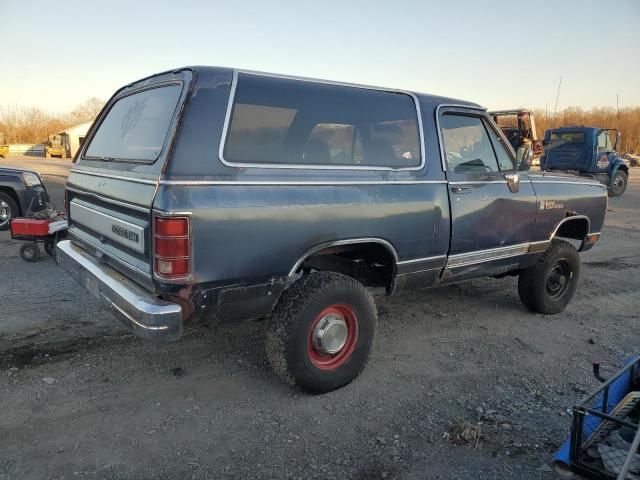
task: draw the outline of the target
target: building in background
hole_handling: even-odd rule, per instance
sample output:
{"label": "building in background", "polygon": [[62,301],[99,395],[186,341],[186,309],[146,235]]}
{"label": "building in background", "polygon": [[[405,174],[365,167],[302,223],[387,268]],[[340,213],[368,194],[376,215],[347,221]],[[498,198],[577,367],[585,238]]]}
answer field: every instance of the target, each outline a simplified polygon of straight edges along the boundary
{"label": "building in background", "polygon": [[57,133],[64,138],[63,142],[66,147],[66,158],[73,158],[79,149],[83,142],[88,130],[92,124],[92,122],[87,122],[69,128],[63,131]]}

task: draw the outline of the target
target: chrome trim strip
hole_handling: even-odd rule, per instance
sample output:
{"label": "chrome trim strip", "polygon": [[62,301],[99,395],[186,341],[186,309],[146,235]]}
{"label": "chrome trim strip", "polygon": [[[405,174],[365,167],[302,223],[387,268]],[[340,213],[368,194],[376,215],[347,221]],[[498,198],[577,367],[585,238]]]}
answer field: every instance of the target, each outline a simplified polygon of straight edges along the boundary
{"label": "chrome trim strip", "polygon": [[[74,200],[69,203],[69,216],[73,221],[92,230],[98,234],[111,240],[117,244],[130,248],[140,253],[145,253],[145,231],[144,227],[119,218],[82,205]],[[113,230],[119,227],[124,230],[123,235],[118,234]],[[126,236],[130,232],[133,239],[131,239]]]}
{"label": "chrome trim strip", "polygon": [[525,243],[506,247],[502,247],[458,254],[449,256],[449,257],[446,267],[447,269],[481,263],[517,256],[528,253],[530,245],[529,243]]}
{"label": "chrome trim strip", "polygon": [[[166,211],[154,208],[153,211],[153,215],[157,214],[161,216],[192,216],[194,212],[190,211]],[[191,225],[189,225],[189,226],[191,230]]]}
{"label": "chrome trim strip", "polygon": [[440,123],[440,110],[443,108],[453,108],[468,109],[473,111],[486,112],[486,108],[482,107],[478,107],[470,105],[452,104],[439,104],[436,109],[435,113],[436,127],[438,136],[440,151],[442,171],[446,173],[446,158],[444,150],[444,143]]}
{"label": "chrome trim strip", "polygon": [[394,263],[398,263],[398,257],[394,246],[386,240],[380,238],[366,237],[357,238],[334,241],[322,243],[307,250],[296,262],[290,270],[288,276],[292,277],[296,272],[306,258],[323,249],[334,246],[348,245],[362,243],[377,243],[385,247],[394,257]]}
{"label": "chrome trim strip", "polygon": [[86,175],[91,176],[121,180],[136,183],[146,184],[155,186],[159,182],[143,179],[135,178],[109,174],[94,172],[86,170],[76,168],[72,168],[69,173],[77,173]]}
{"label": "chrome trim strip", "polygon": [[543,252],[547,249],[551,242],[551,240],[545,240],[541,241],[531,242],[528,251],[530,254]]}
{"label": "chrome trim strip", "polygon": [[434,271],[438,271],[442,270],[445,266],[443,264],[443,266],[432,268],[414,271],[411,271],[397,274],[396,277],[400,277],[421,273]]}
{"label": "chrome trim strip", "polygon": [[398,266],[421,262],[432,261],[447,258],[447,256],[445,255],[438,255],[436,256],[426,257],[422,258],[418,258],[407,260],[400,261],[396,262]]}
{"label": "chrome trim strip", "polygon": [[303,181],[247,181],[243,180],[233,181],[218,181],[160,180],[160,185],[175,185],[198,186],[216,185],[219,186],[233,185],[250,186],[296,186],[301,185],[322,186],[345,185],[399,185],[422,184],[446,184],[447,180],[390,180],[386,181],[382,180],[362,181]]}
{"label": "chrome trim strip", "polygon": [[66,189],[67,190],[84,195],[90,196],[97,199],[116,205],[146,213],[149,213],[150,208],[146,208],[131,204],[111,199],[107,197],[102,196],[92,192],[82,190],[67,186]]}
{"label": "chrome trim strip", "polygon": [[485,181],[452,181],[448,182],[450,186],[451,185],[458,185],[479,184],[505,184],[509,183],[505,180],[489,180]]}
{"label": "chrome trim strip", "polygon": [[541,244],[546,244],[550,242],[550,240],[542,240],[540,241],[530,242],[530,247],[533,246]]}
{"label": "chrome trim strip", "polygon": [[[426,164],[425,153],[425,142],[419,98],[413,92],[401,90],[343,83],[333,81],[298,77],[236,69],[233,73],[232,81],[218,153],[220,161],[225,165],[230,167],[241,168],[284,169],[313,170],[349,170],[372,171],[417,171],[423,169]],[[237,86],[239,73],[259,76],[333,85],[338,86],[404,94],[410,96],[414,101],[417,117],[421,156],[421,161],[419,165],[412,167],[395,168],[391,167],[358,166],[340,165],[315,165],[271,163],[232,162],[224,159],[224,152]]]}
{"label": "chrome trim strip", "polygon": [[597,186],[605,188],[607,188],[607,186],[603,184],[599,183],[584,182],[572,181],[557,181],[531,180],[531,183],[538,184],[572,184],[588,186]]}

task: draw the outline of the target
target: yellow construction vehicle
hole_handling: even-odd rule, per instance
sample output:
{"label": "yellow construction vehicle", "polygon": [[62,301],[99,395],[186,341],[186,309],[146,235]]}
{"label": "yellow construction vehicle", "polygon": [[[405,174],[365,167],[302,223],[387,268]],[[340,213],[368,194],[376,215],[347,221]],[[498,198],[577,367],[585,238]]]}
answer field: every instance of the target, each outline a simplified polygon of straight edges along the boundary
{"label": "yellow construction vehicle", "polygon": [[63,135],[58,134],[54,134],[48,136],[47,142],[45,142],[45,157],[50,158],[54,157],[65,158],[66,156],[66,147]]}
{"label": "yellow construction vehicle", "polygon": [[9,147],[5,142],[4,135],[1,131],[0,134],[0,157],[5,158],[8,156],[9,152]]}

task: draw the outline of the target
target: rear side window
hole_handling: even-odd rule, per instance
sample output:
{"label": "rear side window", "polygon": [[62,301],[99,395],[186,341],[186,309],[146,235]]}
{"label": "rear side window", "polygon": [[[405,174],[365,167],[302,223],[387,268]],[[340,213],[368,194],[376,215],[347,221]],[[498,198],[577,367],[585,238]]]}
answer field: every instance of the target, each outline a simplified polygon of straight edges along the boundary
{"label": "rear side window", "polygon": [[422,162],[417,114],[414,98],[405,94],[295,80],[240,74],[238,80],[223,153],[224,161],[236,163],[267,164],[281,164],[305,166],[361,166],[395,168],[418,168]]}
{"label": "rear side window", "polygon": [[557,133],[551,133],[550,137],[550,141],[553,146],[558,146],[566,144],[585,144],[585,134],[580,132],[559,132]]}
{"label": "rear side window", "polygon": [[122,98],[116,101],[109,111],[91,140],[85,153],[85,158],[96,158],[108,160],[123,160],[153,162],[157,159],[164,145],[166,138],[182,89],[182,85],[169,85],[139,92]]}

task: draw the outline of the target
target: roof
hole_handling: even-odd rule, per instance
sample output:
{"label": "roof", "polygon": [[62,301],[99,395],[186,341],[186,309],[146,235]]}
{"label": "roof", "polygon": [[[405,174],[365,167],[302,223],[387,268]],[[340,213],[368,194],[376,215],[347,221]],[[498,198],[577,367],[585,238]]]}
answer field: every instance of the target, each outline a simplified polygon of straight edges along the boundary
{"label": "roof", "polygon": [[573,125],[575,126],[568,125],[570,126],[566,126],[548,129],[550,131],[556,132],[557,131],[588,131],[601,130],[601,128],[597,127],[591,127],[580,125]]}
{"label": "roof", "polygon": [[214,74],[226,71],[230,73],[235,72],[252,74],[283,78],[288,79],[315,82],[380,90],[385,90],[409,93],[415,95],[420,101],[429,103],[462,106],[485,110],[485,108],[476,103],[450,97],[440,96],[422,93],[415,91],[396,88],[352,83],[339,81],[297,76],[282,74],[223,67],[215,66],[188,66],[157,73],[128,84],[133,85],[152,77],[181,71],[182,70],[190,70],[199,73],[207,73]]}
{"label": "roof", "polygon": [[86,123],[79,124],[68,128],[62,131],[58,132],[58,134],[66,134],[70,135],[73,134],[81,136],[85,135],[93,122],[84,122]]}

